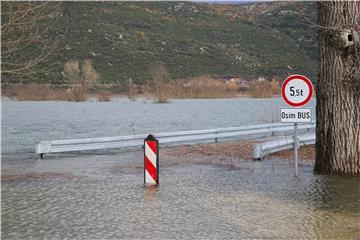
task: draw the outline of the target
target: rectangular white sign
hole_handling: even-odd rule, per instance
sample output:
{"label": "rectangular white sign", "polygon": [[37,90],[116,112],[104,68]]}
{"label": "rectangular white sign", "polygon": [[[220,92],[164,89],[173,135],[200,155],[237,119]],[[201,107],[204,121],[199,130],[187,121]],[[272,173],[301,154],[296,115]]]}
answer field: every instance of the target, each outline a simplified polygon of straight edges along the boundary
{"label": "rectangular white sign", "polygon": [[311,122],[311,108],[281,108],[280,110],[280,114],[281,122],[290,123],[306,123]]}

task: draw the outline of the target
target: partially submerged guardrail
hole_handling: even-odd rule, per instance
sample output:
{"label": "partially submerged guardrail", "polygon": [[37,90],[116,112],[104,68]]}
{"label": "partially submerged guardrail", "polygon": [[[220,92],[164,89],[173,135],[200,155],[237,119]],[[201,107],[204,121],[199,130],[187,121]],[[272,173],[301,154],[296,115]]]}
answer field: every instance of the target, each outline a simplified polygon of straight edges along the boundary
{"label": "partially submerged guardrail", "polygon": [[[275,135],[281,133],[283,134],[293,132],[294,128],[293,124],[273,123],[274,124],[251,125],[247,126],[213,129],[197,130],[152,134],[158,139],[161,144],[180,143],[186,142],[187,143],[195,141],[199,142],[212,139],[216,142],[220,139],[227,139],[231,138],[235,139],[239,139],[239,137],[263,137]],[[46,154],[53,153],[94,150],[117,148],[119,149],[133,147],[143,147],[144,142],[143,141],[149,134],[140,134],[138,135],[112,137],[93,138],[83,139],[60,140],[48,141],[41,141],[36,143],[35,152],[42,157]],[[299,125],[299,130],[305,131],[309,131],[315,127],[315,123],[303,124]]]}
{"label": "partially submerged guardrail", "polygon": [[[260,160],[266,155],[283,150],[293,148],[294,146],[294,140],[292,136],[286,136],[288,137],[284,137],[275,139],[265,142],[257,144],[255,146],[252,151],[252,158],[255,160]],[[298,135],[297,137],[299,140],[299,146],[304,145],[316,144],[315,143],[315,133],[308,133],[306,134]]]}

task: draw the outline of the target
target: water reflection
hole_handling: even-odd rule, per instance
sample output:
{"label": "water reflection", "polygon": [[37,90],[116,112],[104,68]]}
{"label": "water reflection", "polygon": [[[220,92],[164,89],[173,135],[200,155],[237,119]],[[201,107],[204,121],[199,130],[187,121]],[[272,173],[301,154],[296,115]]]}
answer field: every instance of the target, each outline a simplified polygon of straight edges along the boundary
{"label": "water reflection", "polygon": [[143,188],[145,188],[144,193],[144,199],[145,201],[149,201],[154,200],[156,195],[158,191],[159,186],[155,185],[148,185]]}

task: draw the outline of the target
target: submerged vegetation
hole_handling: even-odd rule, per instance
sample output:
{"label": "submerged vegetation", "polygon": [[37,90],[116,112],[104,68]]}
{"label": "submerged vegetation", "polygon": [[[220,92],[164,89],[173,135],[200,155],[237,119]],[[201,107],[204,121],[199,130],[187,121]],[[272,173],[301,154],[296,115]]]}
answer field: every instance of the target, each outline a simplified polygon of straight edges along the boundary
{"label": "submerged vegetation", "polygon": [[[152,99],[158,103],[166,103],[170,99],[205,99],[228,98],[244,97],[263,98],[268,98],[280,95],[280,82],[274,79],[271,81],[256,81],[250,82],[246,90],[234,82],[225,82],[221,79],[205,75],[186,79],[181,79],[169,81],[165,67],[159,67],[154,73],[154,79],[145,86],[137,88],[130,88],[129,92],[120,93],[116,92],[111,92],[112,85],[100,85],[95,83],[89,91],[85,91],[84,85],[68,85],[55,87],[50,85],[38,84],[13,85],[3,88],[3,95],[14,98],[21,101],[40,101],[49,100],[72,101],[85,101],[91,96],[96,97],[98,101],[110,101],[115,97],[125,97],[134,102],[138,97],[143,98]],[[91,89],[106,89],[92,92]]]}
{"label": "submerged vegetation", "polygon": [[150,84],[150,88],[155,98],[156,102],[161,103],[165,103],[167,102],[169,97],[169,93],[168,89],[170,78],[169,74],[164,65],[159,65],[152,70],[152,76],[153,80]]}

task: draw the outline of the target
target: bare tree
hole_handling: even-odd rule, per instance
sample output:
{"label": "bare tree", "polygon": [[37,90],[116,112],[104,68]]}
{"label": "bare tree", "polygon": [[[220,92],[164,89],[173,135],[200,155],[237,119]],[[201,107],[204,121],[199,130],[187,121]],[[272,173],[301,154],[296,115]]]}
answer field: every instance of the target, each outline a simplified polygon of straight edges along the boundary
{"label": "bare tree", "polygon": [[170,76],[164,65],[159,65],[151,72],[153,80],[152,84],[153,94],[155,95],[156,101],[156,102],[161,103],[166,103],[168,100],[168,85],[167,85],[170,79]]}
{"label": "bare tree", "polygon": [[20,76],[22,77],[31,75],[35,73],[49,71],[53,66],[46,61],[53,56],[55,52],[62,48],[62,43],[64,40],[65,29],[61,29],[58,20],[61,16],[61,3],[57,2],[31,2],[9,1],[1,1],[1,43],[2,74],[13,77]]}
{"label": "bare tree", "polygon": [[360,74],[360,45],[359,41],[360,29],[360,1],[333,1],[331,2],[318,2],[319,40],[320,50],[321,56],[319,70],[319,77],[316,88],[317,92],[317,118],[316,141],[316,154],[315,171],[326,173],[360,175]]}
{"label": "bare tree", "polygon": [[86,59],[81,66],[78,60],[70,60],[65,64],[64,69],[65,76],[73,86],[71,90],[72,95],[70,100],[78,101],[82,101],[86,100],[86,94],[89,88],[95,84],[100,78],[100,74],[96,71],[92,65],[92,61],[90,59]]}

